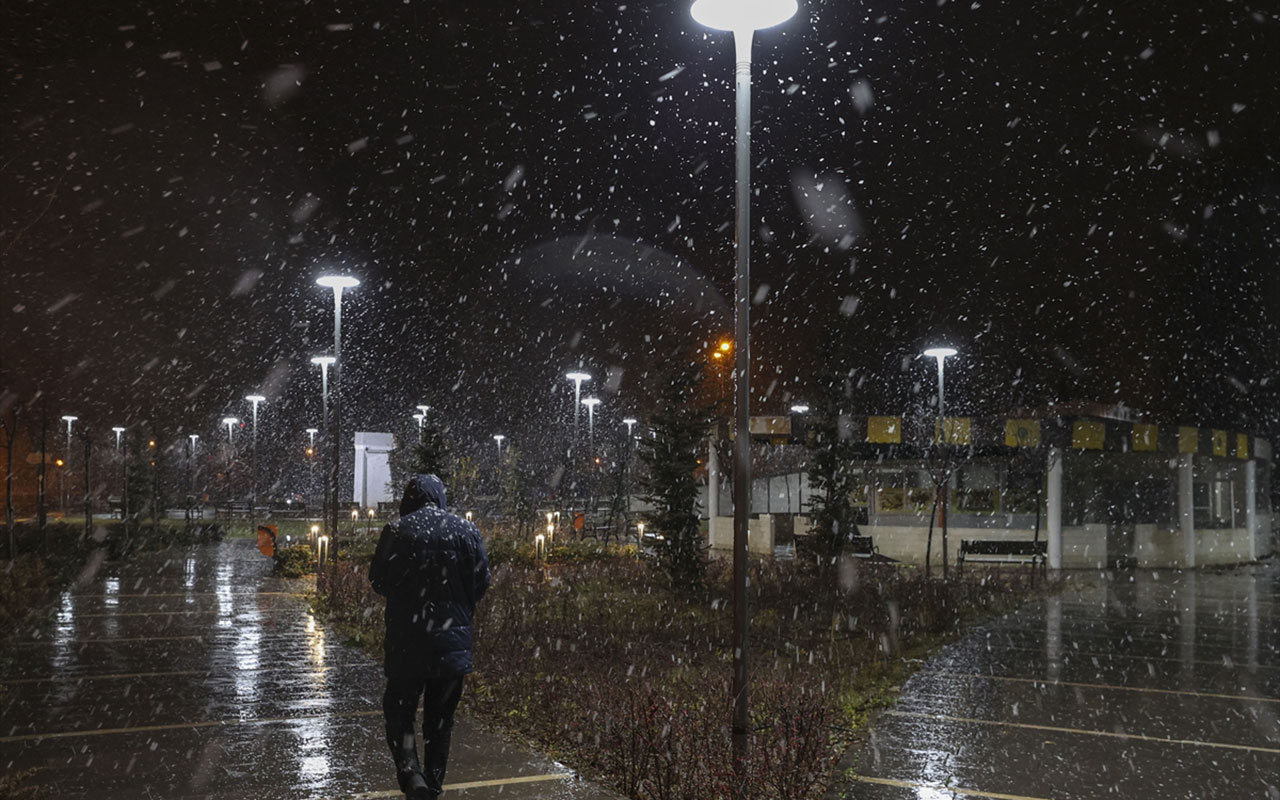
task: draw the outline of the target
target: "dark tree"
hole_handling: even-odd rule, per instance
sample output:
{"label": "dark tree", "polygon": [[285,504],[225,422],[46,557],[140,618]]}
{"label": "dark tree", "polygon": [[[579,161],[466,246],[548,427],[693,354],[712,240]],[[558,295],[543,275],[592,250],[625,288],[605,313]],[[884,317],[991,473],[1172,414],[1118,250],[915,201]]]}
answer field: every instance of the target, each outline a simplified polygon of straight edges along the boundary
{"label": "dark tree", "polygon": [[698,467],[698,453],[706,438],[710,417],[709,408],[697,399],[701,368],[687,350],[680,350],[670,359],[672,367],[657,400],[657,407],[650,421],[653,436],[642,438],[639,455],[649,470],[642,482],[646,500],[657,509],[648,515],[654,532],[662,536],[658,552],[662,564],[675,587],[693,588],[702,582],[706,566],[700,532],[700,517],[696,507],[698,488],[695,473]]}
{"label": "dark tree", "polygon": [[392,494],[398,495],[411,475],[420,474],[434,474],[438,476],[452,495],[455,488],[450,482],[454,460],[450,443],[445,431],[437,421],[425,421],[419,436],[413,440],[410,446],[393,451],[391,463],[393,485],[391,489]]}
{"label": "dark tree", "polygon": [[824,340],[816,394],[809,418],[809,481],[812,492],[809,501],[815,544],[825,563],[830,565],[856,531],[855,511],[850,496],[856,487],[852,467],[854,458],[849,430],[849,394],[847,390],[848,375],[843,368],[838,337],[832,336]]}

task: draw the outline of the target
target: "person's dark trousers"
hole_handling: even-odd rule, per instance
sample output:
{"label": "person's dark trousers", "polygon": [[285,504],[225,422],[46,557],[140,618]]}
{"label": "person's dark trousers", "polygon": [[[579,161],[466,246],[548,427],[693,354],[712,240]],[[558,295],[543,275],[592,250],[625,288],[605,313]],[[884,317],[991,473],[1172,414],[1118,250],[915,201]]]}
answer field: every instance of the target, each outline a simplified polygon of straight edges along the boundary
{"label": "person's dark trousers", "polygon": [[[455,710],[463,691],[463,677],[425,678],[407,670],[387,670],[387,685],[383,700],[387,743],[395,760],[398,772],[409,770],[420,771],[431,797],[442,792],[450,747]],[[414,725],[419,698],[423,703],[423,759],[419,762],[414,741]],[[406,788],[402,778],[402,789]]]}

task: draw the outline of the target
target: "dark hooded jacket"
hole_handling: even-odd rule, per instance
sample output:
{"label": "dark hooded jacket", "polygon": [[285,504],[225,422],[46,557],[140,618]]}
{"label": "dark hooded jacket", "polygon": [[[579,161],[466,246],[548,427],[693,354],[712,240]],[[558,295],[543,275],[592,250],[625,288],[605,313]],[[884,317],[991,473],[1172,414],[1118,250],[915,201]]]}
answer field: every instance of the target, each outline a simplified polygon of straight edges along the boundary
{"label": "dark hooded jacket", "polygon": [[452,677],[472,672],[472,625],[475,606],[488,587],[490,578],[488,561],[479,530],[471,523],[448,512],[444,485],[435,475],[416,475],[409,480],[400,506],[400,518],[384,527],[368,576],[376,592],[386,597],[385,668],[389,675],[393,670],[410,670],[425,677]]}

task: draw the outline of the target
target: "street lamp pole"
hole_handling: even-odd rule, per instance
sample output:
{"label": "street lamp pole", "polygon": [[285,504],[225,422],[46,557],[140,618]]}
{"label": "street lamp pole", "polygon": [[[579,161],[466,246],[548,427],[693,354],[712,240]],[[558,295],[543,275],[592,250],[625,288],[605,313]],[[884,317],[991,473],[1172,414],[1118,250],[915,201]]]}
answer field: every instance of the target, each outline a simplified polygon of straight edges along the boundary
{"label": "street lamp pole", "polygon": [[506,435],[497,434],[492,437],[496,440],[499,469],[501,467],[502,459],[502,442]]}
{"label": "street lamp pole", "polygon": [[258,436],[257,432],[258,416],[258,406],[266,399],[263,395],[252,394],[244,398],[252,404],[252,439],[251,462],[251,490],[249,507],[251,523],[251,531],[253,535],[257,535],[256,516],[257,466],[257,448]]}
{"label": "street lamp pole", "polygon": [[232,526],[232,470],[235,460],[235,453],[233,431],[235,425],[239,423],[239,419],[234,417],[224,417],[221,422],[227,427],[228,441],[228,455],[226,473],[226,482],[228,510],[228,526]]}
{"label": "street lamp pole", "polygon": [[588,408],[589,430],[589,457],[594,458],[594,408],[601,403],[600,399],[593,397],[584,398],[581,403]]}
{"label": "street lamp pole", "polygon": [[[922,355],[936,359],[938,368],[938,432],[937,439],[941,453],[945,453],[946,438],[945,419],[945,358],[958,354],[954,348],[944,347],[927,348]],[[948,546],[947,515],[949,497],[949,471],[943,468],[939,489],[939,503],[942,553],[943,579],[947,580],[949,563]]]}
{"label": "street lamp pole", "polygon": [[189,490],[190,496],[187,505],[187,518],[189,522],[192,519],[194,507],[196,502],[195,485],[195,468],[197,444],[199,438],[199,434],[189,434],[189,457],[188,461],[189,477]]}
{"label": "street lamp pole", "polygon": [[574,422],[572,442],[575,447],[577,443],[580,422],[581,386],[583,382],[591,380],[591,376],[587,373],[580,371],[566,373],[567,378],[574,382],[575,395],[574,396]]}
{"label": "street lamp pole", "polygon": [[123,525],[127,519],[127,475],[125,465],[125,459],[120,456],[121,449],[122,435],[126,431],[126,427],[116,426],[112,428],[117,440],[115,444],[117,457],[121,459],[121,520]]}
{"label": "street lamp pole", "polygon": [[[321,368],[322,378],[322,429],[326,435],[326,439],[332,435],[329,422],[329,406],[328,373],[329,367],[335,363],[336,359],[332,356],[316,356],[311,359],[312,363],[317,365]],[[329,502],[328,479],[328,473],[326,469],[326,485],[323,493],[321,522],[329,521],[328,506]],[[336,535],[332,541],[336,541]]]}
{"label": "street lamp pole", "polygon": [[69,508],[69,503],[66,476],[70,469],[70,456],[72,444],[72,425],[79,417],[71,415],[65,415],[60,418],[66,423],[67,433],[67,444],[65,452],[66,454],[60,479],[61,484],[63,519],[65,520],[68,514]]}
{"label": "street lamp pole", "polygon": [[695,0],[691,8],[692,17],[704,26],[733,32],[735,45],[735,93],[736,115],[735,150],[735,234],[736,268],[735,307],[735,391],[733,597],[734,632],[732,749],[735,780],[734,797],[744,797],[749,727],[747,649],[748,638],[747,577],[747,547],[751,477],[749,414],[750,389],[749,328],[750,292],[749,250],[750,224],[750,149],[751,43],[754,30],[772,27],[789,19],[797,9],[796,0],[757,0],[749,4],[737,0]]}
{"label": "street lamp pole", "polygon": [[331,520],[334,542],[332,560],[336,562],[337,554],[336,538],[338,531],[338,493],[341,419],[341,314],[343,289],[360,286],[359,280],[348,276],[329,275],[317,278],[317,285],[332,288],[334,299],[334,409],[332,427],[332,454],[331,473],[332,499]]}

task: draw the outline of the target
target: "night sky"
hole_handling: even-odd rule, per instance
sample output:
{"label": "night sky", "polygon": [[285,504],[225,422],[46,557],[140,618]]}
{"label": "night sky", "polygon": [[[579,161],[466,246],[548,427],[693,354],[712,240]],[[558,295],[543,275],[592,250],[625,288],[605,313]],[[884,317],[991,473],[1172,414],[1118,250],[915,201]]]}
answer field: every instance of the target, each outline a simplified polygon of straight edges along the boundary
{"label": "night sky", "polygon": [[[356,424],[384,428],[427,401],[476,441],[568,409],[563,370],[580,362],[599,377],[607,415],[644,410],[663,365],[681,343],[700,348],[731,331],[733,112],[731,36],[699,29],[684,3],[389,2],[53,3],[7,1],[0,22],[5,79],[0,180],[4,404],[46,393],[58,413],[77,412],[103,427],[126,419],[214,436],[223,413],[245,414],[242,395],[263,388],[276,424],[296,430],[318,421],[319,376],[306,358],[331,348],[332,297],[313,282],[326,269],[347,269],[365,282],[344,304],[346,386]],[[755,413],[776,413],[812,392],[818,341],[841,335],[866,413],[897,413],[926,401],[935,384],[919,348],[944,337],[963,352],[948,368],[950,409],[990,415],[1056,401],[1122,402],[1168,419],[1280,433],[1280,175],[1277,170],[1280,13],[1262,2],[802,2],[800,15],[756,37],[753,154]]]}

